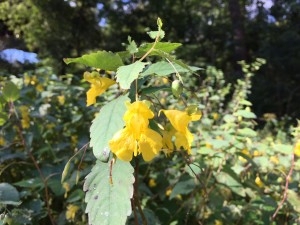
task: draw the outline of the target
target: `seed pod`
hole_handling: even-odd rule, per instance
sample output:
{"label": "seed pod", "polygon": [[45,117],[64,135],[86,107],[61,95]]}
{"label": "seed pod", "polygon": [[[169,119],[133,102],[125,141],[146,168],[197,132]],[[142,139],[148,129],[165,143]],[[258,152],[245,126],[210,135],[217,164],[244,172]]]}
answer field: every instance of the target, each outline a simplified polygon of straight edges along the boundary
{"label": "seed pod", "polygon": [[175,80],[172,82],[171,89],[172,87],[172,92],[175,98],[179,98],[183,90],[183,86],[182,84],[179,80]]}

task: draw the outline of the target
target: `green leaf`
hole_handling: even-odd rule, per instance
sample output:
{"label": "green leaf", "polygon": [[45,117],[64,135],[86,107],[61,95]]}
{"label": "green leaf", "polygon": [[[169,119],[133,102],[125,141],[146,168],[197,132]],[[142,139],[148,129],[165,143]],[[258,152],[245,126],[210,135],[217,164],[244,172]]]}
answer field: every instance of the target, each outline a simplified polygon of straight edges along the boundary
{"label": "green leaf", "polygon": [[232,174],[225,173],[229,171],[224,172],[222,171],[220,172],[215,174],[215,179],[216,177],[217,182],[225,185],[230,188],[233,192],[243,197],[247,196],[246,195],[245,189],[243,188],[242,184],[235,179],[235,177],[231,177]]}
{"label": "green leaf", "polygon": [[187,176],[182,176],[179,181],[178,181],[174,187],[170,196],[170,199],[172,199],[176,197],[177,195],[184,194],[188,194],[193,191],[196,185],[193,178],[192,180],[191,177]]}
{"label": "green leaf", "polygon": [[160,76],[166,76],[176,72],[180,73],[189,72],[190,70],[195,71],[199,70],[201,68],[195,67],[189,67],[189,69],[187,69],[175,63],[173,64],[163,61],[161,61],[150,65],[141,75],[141,76],[145,76],[154,74]]}
{"label": "green leaf", "polygon": [[253,112],[246,110],[239,110],[233,114],[235,115],[233,116],[240,116],[244,118],[253,119],[257,118],[256,117],[256,116]]}
{"label": "green leaf", "polygon": [[293,150],[293,146],[292,145],[284,144],[274,144],[273,147],[276,152],[289,155],[292,154]]}
{"label": "green leaf", "polygon": [[158,31],[151,31],[146,33],[151,37],[149,38],[156,39],[156,38],[159,34],[159,38],[162,39],[164,38],[165,34],[166,33],[162,30]]}
{"label": "green leaf", "polygon": [[19,193],[15,187],[8,183],[0,183],[0,203],[3,204],[9,204],[18,205],[20,200],[20,198]]}
{"label": "green leaf", "polygon": [[298,193],[293,190],[290,190],[289,188],[288,192],[288,196],[287,200],[293,207],[296,212],[300,213],[300,200],[299,193]]}
{"label": "green leaf", "polygon": [[138,48],[135,41],[130,38],[132,37],[128,36],[128,40],[129,44],[128,44],[126,49],[130,54],[134,54],[138,52]]}
{"label": "green leaf", "polygon": [[118,67],[124,65],[120,56],[111,52],[103,51],[98,51],[98,52],[87,54],[77,58],[65,58],[64,61],[66,64],[73,63],[79,63],[87,66],[94,67],[100,69],[112,71],[116,71]]}
{"label": "green leaf", "polygon": [[7,113],[3,112],[0,112],[0,126],[1,126],[8,120],[8,116]]}
{"label": "green leaf", "polygon": [[121,88],[124,89],[129,89],[131,84],[134,80],[138,78],[139,75],[143,70],[147,63],[136,61],[135,63],[128,65],[124,66],[120,66],[117,71],[116,78],[117,76],[117,82],[119,82]]}
{"label": "green leaf", "polygon": [[42,178],[30,178],[32,179],[22,180],[18,182],[17,182],[13,184],[20,187],[29,188],[40,188],[44,187],[44,185],[41,179]]}
{"label": "green leaf", "polygon": [[166,86],[167,85],[164,85],[155,87],[152,86],[144,88],[143,87],[140,91],[141,94],[149,94],[154,93],[158,91],[164,90],[167,91],[171,91],[170,87]]}
{"label": "green leaf", "polygon": [[131,199],[133,195],[133,188],[134,178],[133,174],[134,170],[130,163],[119,160],[115,162],[110,169],[111,163],[104,163],[98,160],[90,173],[86,178],[83,189],[86,191],[85,202],[87,203],[86,212],[88,215],[89,224],[116,225],[126,224],[127,217],[131,214]]}
{"label": "green leaf", "polygon": [[[156,51],[152,51],[149,55],[149,56],[154,55],[159,55],[158,51],[162,51],[166,53],[170,53],[182,45],[181,43],[162,42],[157,42],[159,43],[156,43],[155,48],[154,48]],[[144,55],[147,51],[151,49],[154,43],[145,43],[147,44],[142,44],[139,48],[139,52],[135,55],[138,57],[140,57]]]}
{"label": "green leaf", "polygon": [[17,100],[20,96],[20,91],[16,85],[12,82],[7,82],[4,86],[2,92],[4,98],[7,102],[11,102]]}
{"label": "green leaf", "polygon": [[242,136],[249,137],[255,137],[257,135],[256,131],[252,130],[254,129],[246,128],[241,128],[243,129],[238,129],[237,133]]}
{"label": "green leaf", "polygon": [[125,102],[130,100],[127,96],[121,96],[116,99],[110,102],[103,107],[102,108],[99,113],[93,121],[90,130],[90,136],[91,140],[90,142],[90,146],[93,147],[93,152],[96,158],[102,161],[107,161],[109,156],[110,151],[108,143],[113,136],[116,132],[123,128],[124,125],[123,116],[126,110]]}
{"label": "green leaf", "polygon": [[249,101],[244,99],[240,101],[239,104],[247,106],[252,106],[252,103]]}

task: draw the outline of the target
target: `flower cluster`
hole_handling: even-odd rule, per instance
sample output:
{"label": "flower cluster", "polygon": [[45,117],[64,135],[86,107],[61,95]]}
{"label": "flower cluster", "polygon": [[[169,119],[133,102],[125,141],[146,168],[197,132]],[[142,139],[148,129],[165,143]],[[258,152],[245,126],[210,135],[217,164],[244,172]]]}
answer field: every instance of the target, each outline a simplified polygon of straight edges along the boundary
{"label": "flower cluster", "polygon": [[129,161],[132,159],[132,155],[142,154],[145,161],[149,161],[153,159],[155,155],[159,152],[162,147],[162,138],[160,134],[153,130],[149,128],[149,119],[153,118],[154,114],[149,108],[146,102],[142,101],[138,101],[127,105],[127,109],[128,109],[123,118],[125,122],[125,128],[120,131],[116,133],[110,142],[110,147],[112,152],[119,158],[125,161]]}
{"label": "flower cluster", "polygon": [[[112,152],[120,159],[126,161],[131,161],[133,156],[141,155],[145,161],[151,161],[161,150],[168,154],[176,150],[183,149],[187,150],[188,154],[191,154],[191,146],[194,138],[192,133],[188,130],[188,124],[192,121],[196,121],[201,118],[201,114],[195,106],[187,107],[186,111],[172,110],[160,110],[170,122],[162,129],[157,132],[149,127],[149,120],[154,118],[154,114],[150,108],[150,103],[146,101],[136,101],[132,103],[127,103],[127,110],[123,117],[125,124],[124,128],[116,133],[109,142],[109,146]],[[101,77],[99,73],[94,71],[90,73],[85,71],[84,75],[84,79],[92,84],[87,93],[87,106],[94,104],[96,101],[96,97],[104,92],[112,85],[116,83],[115,81],[105,77]]]}
{"label": "flower cluster", "polygon": [[[190,121],[195,121],[200,119],[201,115],[199,111],[192,112],[175,110],[162,110],[171,123],[166,126],[167,128],[159,133],[149,128],[149,119],[154,118],[154,114],[150,109],[146,101],[137,101],[131,104],[127,103],[127,109],[128,109],[123,118],[125,122],[125,128],[115,134],[110,143],[110,150],[119,158],[125,161],[129,161],[132,159],[132,155],[142,154],[145,161],[150,161],[163,149],[167,154],[175,150],[173,149],[178,149],[182,148],[187,150],[189,155],[191,152],[191,146],[193,139],[193,135],[188,129],[188,125]],[[174,145],[173,142],[173,138],[175,138]]]}

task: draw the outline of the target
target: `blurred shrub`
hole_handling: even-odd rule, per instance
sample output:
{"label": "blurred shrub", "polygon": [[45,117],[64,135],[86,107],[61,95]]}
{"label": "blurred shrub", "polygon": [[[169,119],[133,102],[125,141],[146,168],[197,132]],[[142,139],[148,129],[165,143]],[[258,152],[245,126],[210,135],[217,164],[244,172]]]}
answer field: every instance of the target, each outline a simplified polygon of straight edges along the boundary
{"label": "blurred shrub", "polygon": [[[179,152],[166,156],[162,154],[150,163],[140,162],[139,171],[139,190],[144,215],[138,215],[138,221],[134,220],[134,214],[128,220],[128,224],[140,224],[146,220],[151,224],[278,224],[300,224],[299,172],[300,168],[299,158],[299,129],[284,130],[279,121],[271,114],[259,119],[251,110],[252,103],[247,100],[251,89],[251,78],[257,69],[265,62],[261,59],[250,65],[241,62],[245,75],[243,79],[238,80],[235,85],[225,83],[223,72],[209,66],[202,75],[204,78],[199,86],[195,86],[196,79],[191,75],[183,76],[184,85],[182,96],[192,104],[198,104],[204,114],[201,122],[195,123],[191,128],[196,135],[191,157]],[[82,181],[89,172],[95,159],[87,148],[89,139],[89,126],[96,112],[94,108],[85,108],[85,93],[88,87],[81,83],[80,78],[70,74],[57,77],[50,68],[44,67],[17,76],[1,77],[0,118],[1,127],[0,134],[0,196],[1,224],[87,224]],[[161,104],[168,107],[184,108],[184,101],[175,100],[170,91],[162,91],[154,94]],[[61,185],[61,174],[65,165],[71,157],[69,173],[65,181]],[[265,127],[259,130],[254,127],[258,119],[265,120]],[[170,78],[158,79],[155,82],[171,85]],[[114,89],[101,97],[102,102],[111,98]],[[281,210],[271,219],[279,205]],[[287,200],[283,197],[288,193]],[[288,189],[285,188],[288,180]]]}

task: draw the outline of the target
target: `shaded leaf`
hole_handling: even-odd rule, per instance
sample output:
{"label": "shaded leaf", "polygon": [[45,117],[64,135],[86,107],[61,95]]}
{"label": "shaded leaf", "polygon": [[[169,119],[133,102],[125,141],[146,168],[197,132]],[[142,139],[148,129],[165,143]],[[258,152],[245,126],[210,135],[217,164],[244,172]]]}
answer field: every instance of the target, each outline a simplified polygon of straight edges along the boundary
{"label": "shaded leaf", "polygon": [[103,51],[99,51],[97,52],[83,55],[83,56],[76,58],[65,58],[64,61],[66,64],[73,63],[79,63],[84,65],[101,69],[105,70],[116,71],[118,67],[122,66],[123,64],[121,57],[117,54],[112,53],[112,52]]}
{"label": "shaded leaf", "polygon": [[91,140],[90,142],[90,146],[93,147],[93,152],[96,158],[102,161],[107,161],[109,156],[110,151],[108,143],[113,136],[116,132],[123,128],[124,125],[123,116],[126,110],[125,102],[130,100],[127,96],[121,96],[116,99],[103,106],[99,113],[93,121],[90,130],[90,136]]}
{"label": "shaded leaf", "polygon": [[147,87],[140,90],[140,93],[143,94],[149,94],[159,91],[163,90],[167,91],[171,91],[170,87],[169,87],[165,85],[161,85],[163,86],[152,87],[154,86]]}
{"label": "shaded leaf", "polygon": [[225,185],[230,188],[233,192],[243,197],[247,196],[245,190],[240,182],[239,182],[233,177],[227,173],[225,173],[229,171],[224,172],[222,171],[220,172],[215,174],[216,180],[220,183]]}
{"label": "shaded leaf", "polygon": [[136,61],[135,63],[128,65],[124,66],[120,66],[117,71],[116,78],[117,76],[117,82],[119,82],[121,88],[124,89],[129,89],[131,84],[134,80],[138,78],[139,75],[143,70],[147,63]]}
{"label": "shaded leaf", "polygon": [[127,218],[131,213],[131,200],[133,193],[133,188],[134,178],[133,174],[134,170],[130,163],[118,160],[111,166],[112,184],[110,182],[110,163],[104,163],[98,160],[96,164],[92,169],[91,173],[87,176],[84,185],[84,191],[86,191],[85,202],[87,203],[86,212],[88,215],[90,225],[97,225],[101,221],[101,225],[118,225],[125,224]]}
{"label": "shaded leaf", "polygon": [[159,62],[155,63],[150,65],[141,75],[142,76],[144,76],[154,74],[160,76],[166,76],[176,72],[180,73],[189,72],[190,70],[195,71],[199,70],[201,68],[195,67],[188,67],[191,69],[189,70],[175,63],[173,65],[168,62],[162,61]]}
{"label": "shaded leaf", "polygon": [[3,112],[0,112],[0,126],[1,126],[8,120],[8,116],[7,113]]}
{"label": "shaded leaf", "polygon": [[184,194],[188,194],[194,190],[196,185],[195,184],[194,179],[188,176],[182,176],[180,180],[178,181],[174,187],[170,196],[170,199],[172,199],[176,197],[177,195]]}
{"label": "shaded leaf", "polygon": [[19,193],[15,187],[8,183],[0,183],[0,203],[3,204],[9,204],[18,205],[20,200],[20,198]]}

